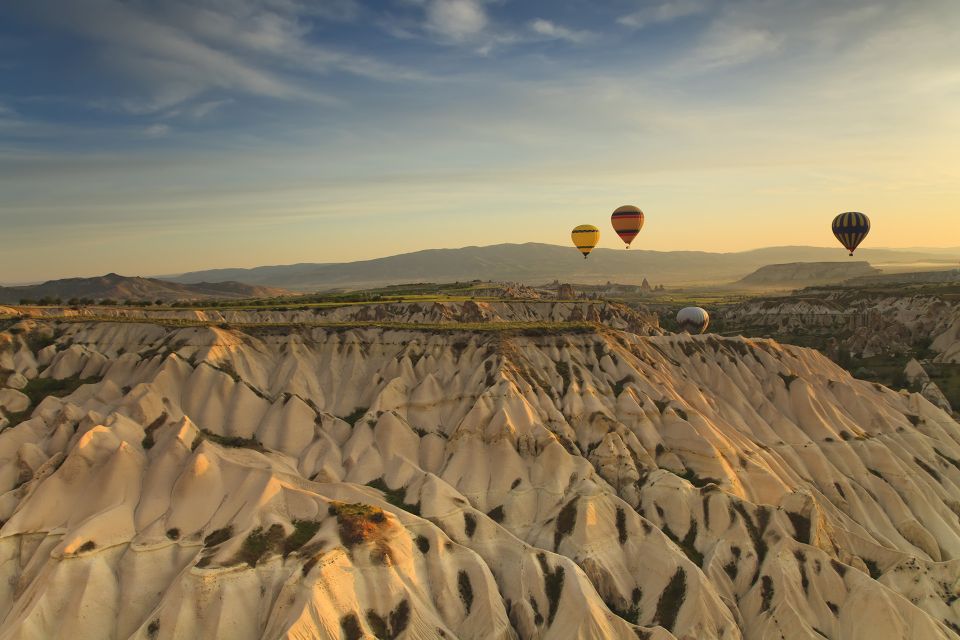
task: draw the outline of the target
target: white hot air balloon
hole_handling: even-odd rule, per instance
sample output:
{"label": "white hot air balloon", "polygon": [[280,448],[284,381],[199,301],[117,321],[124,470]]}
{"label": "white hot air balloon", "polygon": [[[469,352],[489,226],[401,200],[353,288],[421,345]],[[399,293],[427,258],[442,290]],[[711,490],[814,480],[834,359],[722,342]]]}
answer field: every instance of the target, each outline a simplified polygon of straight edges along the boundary
{"label": "white hot air balloon", "polygon": [[690,334],[701,334],[705,331],[709,324],[709,315],[707,311],[699,307],[687,307],[680,310],[677,315],[677,321],[681,330]]}

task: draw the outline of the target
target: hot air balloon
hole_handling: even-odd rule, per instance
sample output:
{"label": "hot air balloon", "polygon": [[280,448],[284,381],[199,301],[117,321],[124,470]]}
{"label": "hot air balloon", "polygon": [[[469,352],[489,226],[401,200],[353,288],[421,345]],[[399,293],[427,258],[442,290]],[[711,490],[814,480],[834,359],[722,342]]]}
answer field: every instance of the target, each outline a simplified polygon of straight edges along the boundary
{"label": "hot air balloon", "polygon": [[624,205],[616,209],[611,216],[611,222],[615,231],[628,248],[633,240],[638,234],[642,228],[644,223],[644,213],[637,207],[630,205]]}
{"label": "hot air balloon", "polygon": [[832,224],[832,229],[835,236],[848,251],[851,257],[853,253],[870,231],[870,223],[869,219],[865,214],[858,212],[844,212],[835,217]]}
{"label": "hot air balloon", "polygon": [[703,308],[697,307],[687,307],[680,310],[677,315],[677,321],[681,330],[690,334],[702,334],[706,329],[709,324],[709,314]]}
{"label": "hot air balloon", "polygon": [[600,234],[598,228],[592,225],[579,225],[572,230],[571,235],[573,243],[586,259],[589,254],[599,241]]}

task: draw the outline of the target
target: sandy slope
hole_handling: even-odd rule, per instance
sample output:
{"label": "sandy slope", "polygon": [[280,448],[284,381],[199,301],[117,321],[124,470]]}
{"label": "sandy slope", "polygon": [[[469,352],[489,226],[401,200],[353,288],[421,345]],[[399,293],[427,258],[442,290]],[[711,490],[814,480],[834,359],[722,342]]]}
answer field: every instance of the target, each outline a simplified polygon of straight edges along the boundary
{"label": "sandy slope", "polygon": [[587,334],[522,335],[377,329],[167,328],[145,323],[72,322],[28,318],[0,336],[4,411],[13,414],[46,378],[88,381],[63,397],[46,397],[0,438],[0,640],[43,638],[748,638],[954,638],[960,622],[960,425],[919,395],[903,395],[854,379],[816,352],[763,341],[681,336],[645,336],[609,329]]}

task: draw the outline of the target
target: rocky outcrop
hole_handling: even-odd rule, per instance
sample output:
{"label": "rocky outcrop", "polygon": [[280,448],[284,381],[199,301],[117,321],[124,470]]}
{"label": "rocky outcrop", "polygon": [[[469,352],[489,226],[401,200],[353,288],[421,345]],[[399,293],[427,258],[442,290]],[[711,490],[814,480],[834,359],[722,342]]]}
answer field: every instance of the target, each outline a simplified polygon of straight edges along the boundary
{"label": "rocky outcrop", "polygon": [[578,296],[577,292],[571,284],[559,284],[557,287],[556,299],[561,300],[575,300]]}
{"label": "rocky outcrop", "polygon": [[28,380],[20,392],[31,402],[0,434],[0,639],[67,638],[637,638],[666,639],[952,638],[960,622],[960,424],[924,398],[854,379],[817,352],[760,340],[679,335],[643,336],[620,330],[518,332],[291,326],[162,326],[146,322],[61,322],[24,319],[0,334],[0,369]]}
{"label": "rocky outcrop", "polygon": [[0,315],[54,319],[108,319],[182,322],[186,324],[200,324],[217,323],[243,325],[289,324],[314,325],[373,323],[411,324],[506,323],[528,323],[598,322],[613,328],[644,334],[659,333],[657,315],[645,309],[607,302],[555,301],[480,301],[469,300],[461,302],[434,301],[419,303],[405,303],[348,304],[337,306],[320,306],[245,308],[210,308],[70,307],[0,307]]}
{"label": "rocky outcrop", "polygon": [[916,353],[920,345],[927,345],[934,353],[936,362],[960,362],[960,305],[955,301],[932,296],[873,293],[863,293],[853,289],[840,289],[820,293],[812,291],[784,297],[753,299],[711,310],[711,314],[719,323],[730,329],[784,335],[790,334],[811,335],[821,334],[836,337],[843,349],[860,357],[870,357],[878,355],[908,355]]}

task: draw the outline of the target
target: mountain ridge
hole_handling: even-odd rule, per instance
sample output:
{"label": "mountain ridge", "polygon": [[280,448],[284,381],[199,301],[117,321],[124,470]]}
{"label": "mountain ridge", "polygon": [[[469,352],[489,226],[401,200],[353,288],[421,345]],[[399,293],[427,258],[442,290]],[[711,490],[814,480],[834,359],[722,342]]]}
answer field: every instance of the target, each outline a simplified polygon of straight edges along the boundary
{"label": "mountain ridge", "polygon": [[39,300],[44,298],[65,299],[75,298],[104,299],[160,300],[169,301],[183,299],[270,297],[286,293],[283,289],[245,284],[237,281],[180,283],[151,278],[123,276],[112,272],[102,276],[86,278],[70,278],[46,281],[41,284],[0,287],[0,303],[15,304],[24,299]]}
{"label": "mountain ridge", "polygon": [[[587,260],[582,260],[573,248],[541,243],[506,243],[497,245],[425,250],[345,263],[302,263],[245,268],[226,268],[195,271],[166,277],[173,282],[186,283],[215,279],[237,280],[251,284],[302,290],[327,288],[373,286],[418,281],[467,281],[476,279],[524,282],[528,284],[558,280],[585,283],[602,283],[610,280],[639,285],[644,277],[657,284],[729,283],[771,263],[804,262],[824,262],[843,256],[843,249],[797,246],[768,247],[741,252],[715,253],[700,251],[660,251],[641,249],[596,248]],[[860,249],[857,257],[879,263],[951,262],[941,254],[885,249]]]}

